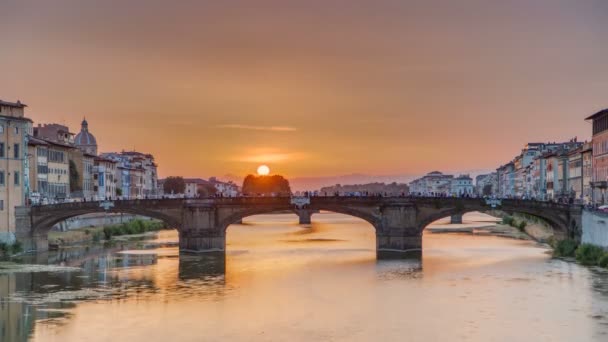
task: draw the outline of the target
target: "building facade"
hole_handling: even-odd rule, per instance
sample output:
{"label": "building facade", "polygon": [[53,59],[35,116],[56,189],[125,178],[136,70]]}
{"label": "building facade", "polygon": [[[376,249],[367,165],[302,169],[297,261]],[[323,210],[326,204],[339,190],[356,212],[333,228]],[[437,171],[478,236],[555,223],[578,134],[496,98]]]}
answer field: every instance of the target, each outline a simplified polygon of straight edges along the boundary
{"label": "building facade", "polygon": [[438,171],[434,171],[409,183],[410,193],[416,196],[448,196],[451,194],[452,188],[453,175],[445,175]]}
{"label": "building facade", "polygon": [[117,179],[116,175],[117,169],[117,163],[112,160],[100,157],[95,157],[93,169],[94,192],[97,200],[103,200],[117,198],[116,185],[117,187]]}
{"label": "building facade", "polygon": [[460,175],[452,180],[451,185],[451,195],[459,197],[469,197],[474,195],[474,189],[473,182],[472,178],[468,175]]}
{"label": "building facade", "polygon": [[26,105],[19,102],[13,103],[0,100],[0,241],[10,243],[14,242],[15,236],[15,207],[25,205],[26,203],[26,197],[29,191],[29,179],[27,175],[29,172],[29,162],[26,156],[28,149],[27,145],[28,133],[31,128],[32,121],[24,116],[24,110]]}
{"label": "building facade", "polygon": [[605,204],[606,202],[605,193],[608,186],[608,109],[604,109],[586,118],[586,120],[592,120],[592,193],[593,197],[592,201],[596,204]]}

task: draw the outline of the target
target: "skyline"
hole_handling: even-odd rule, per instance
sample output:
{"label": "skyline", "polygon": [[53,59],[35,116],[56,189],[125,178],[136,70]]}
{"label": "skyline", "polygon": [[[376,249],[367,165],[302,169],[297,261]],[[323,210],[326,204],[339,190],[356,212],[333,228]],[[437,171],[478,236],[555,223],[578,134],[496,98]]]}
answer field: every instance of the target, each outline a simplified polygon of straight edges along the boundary
{"label": "skyline", "polygon": [[544,141],[590,140],[591,128],[584,118],[606,107],[605,90],[608,83],[608,67],[602,60],[608,49],[603,43],[608,5],[599,1],[568,2],[544,0],[503,4],[472,1],[456,4],[440,1],[404,4],[386,1],[369,6],[364,2],[313,2],[297,4],[279,2],[215,4],[182,3],[165,7],[159,2],[134,1],[126,5],[111,1],[93,5],[63,0],[52,3],[35,1],[6,1],[0,9],[12,15],[0,24],[0,38],[13,49],[0,57],[7,81],[0,83],[0,98],[7,101],[20,100],[30,106],[25,114],[37,123],[64,123],[77,133],[85,115],[103,151],[137,150],[154,154],[160,165],[160,176],[244,176],[263,164],[288,178],[325,177],[354,174],[385,175],[420,175],[430,171],[494,170],[529,142]]}

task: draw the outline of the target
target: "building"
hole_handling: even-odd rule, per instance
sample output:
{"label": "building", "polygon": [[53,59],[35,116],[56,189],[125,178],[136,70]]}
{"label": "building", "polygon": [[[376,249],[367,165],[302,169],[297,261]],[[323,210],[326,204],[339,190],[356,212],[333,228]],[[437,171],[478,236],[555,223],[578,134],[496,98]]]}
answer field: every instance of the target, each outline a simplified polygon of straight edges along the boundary
{"label": "building", "polygon": [[445,175],[439,171],[429,172],[428,174],[409,183],[410,191],[411,194],[419,196],[447,196],[451,194],[452,188],[452,180],[454,179],[453,175]]}
{"label": "building", "polygon": [[592,197],[593,197],[591,184],[593,180],[593,163],[592,165],[593,154],[592,143],[586,142],[583,146],[581,151],[582,159],[582,174],[583,200],[584,204],[588,204],[592,203]]}
{"label": "building", "polygon": [[183,195],[188,198],[194,198],[198,197],[199,191],[198,193],[199,184],[203,184],[208,183],[204,180],[199,178],[186,178],[184,179],[185,187],[184,193]]}
{"label": "building", "polygon": [[120,179],[123,185],[118,187],[125,191],[125,185],[126,177],[133,169],[132,176],[133,180],[137,182],[137,187],[132,190],[142,189],[139,194],[129,193],[128,195],[123,193],[123,196],[129,196],[126,198],[153,198],[158,197],[158,193],[157,164],[155,163],[153,155],[132,151],[124,151],[119,153],[115,152],[102,153],[101,156],[104,158],[110,159],[116,162],[121,170],[120,174]]}
{"label": "building", "polygon": [[471,177],[467,174],[468,175],[461,175],[453,179],[451,183],[451,193],[453,196],[464,197],[474,196],[474,190],[473,181]]}
{"label": "building", "polygon": [[498,196],[502,198],[509,198],[514,196],[515,173],[514,162],[510,162],[506,164],[501,166],[497,169],[498,189]]}
{"label": "building", "polygon": [[[542,159],[545,154],[557,151],[569,151],[572,149],[581,147],[582,143],[577,142],[576,137],[567,142],[528,143],[516,157],[510,162],[502,166],[497,169],[498,177],[498,196],[508,198],[526,198],[545,199],[549,191],[546,186],[546,171],[547,166]],[[560,181],[560,186],[568,186],[567,172],[564,174],[554,174],[555,178],[553,182],[558,182],[560,177],[566,177]],[[559,191],[560,197],[568,191],[560,188]],[[556,189],[552,189],[550,193],[555,194]],[[565,166],[567,170],[567,166],[567,160]]]}
{"label": "building", "polygon": [[117,162],[110,159],[99,157],[94,157],[93,176],[94,186],[93,190],[97,200],[102,200],[116,198],[118,194],[116,193],[117,183]]}
{"label": "building", "polygon": [[26,157],[28,148],[27,147],[28,133],[31,129],[32,121],[24,116],[24,110],[26,105],[18,101],[14,103],[0,100],[0,241],[11,243],[15,241],[15,206],[21,206],[26,204],[26,197],[29,191],[29,161]]}
{"label": "building", "polygon": [[592,199],[593,203],[600,204],[606,203],[605,193],[608,183],[608,109],[604,109],[586,118],[585,120],[592,120],[592,185]]}
{"label": "building", "polygon": [[94,188],[95,184],[94,177],[94,160],[96,156],[77,148],[74,148],[70,150],[69,158],[72,163],[78,178],[77,184],[71,184],[71,197],[88,200],[94,200],[95,194]]}
{"label": "building", "polygon": [[568,152],[567,156],[568,170],[567,190],[570,194],[570,198],[579,203],[583,203],[583,173],[582,150],[582,146],[572,150]]}
{"label": "building", "polygon": [[475,177],[475,191],[478,196],[490,196],[498,194],[498,176],[496,172],[491,173],[479,175]]}
{"label": "building", "polygon": [[224,182],[220,181],[215,177],[209,178],[209,183],[215,187],[216,193],[224,197],[234,197],[238,196],[239,192],[239,187],[235,183],[231,182]]}
{"label": "building", "polygon": [[64,201],[70,197],[70,165],[69,158],[70,154],[74,148],[72,146],[56,142],[45,140],[48,144],[48,175],[47,179],[48,181],[47,192],[43,196],[53,203]]}
{"label": "building", "polygon": [[86,119],[83,119],[81,126],[81,131],[75,136],[74,141],[75,145],[81,150],[86,153],[90,155],[96,156],[98,151],[97,141],[93,134],[90,133],[88,127],[88,123]]}
{"label": "building", "polygon": [[46,141],[29,136],[28,139],[28,158],[29,170],[28,175],[30,187],[30,191],[28,197],[32,204],[48,204],[48,200],[46,196],[48,193],[48,175],[49,171],[48,162],[48,157],[49,145]]}
{"label": "building", "polygon": [[45,124],[43,125],[39,124],[33,128],[33,136],[39,139],[56,143],[59,143],[70,146],[74,146],[74,133],[70,132],[68,127],[63,125],[52,123],[54,124]]}

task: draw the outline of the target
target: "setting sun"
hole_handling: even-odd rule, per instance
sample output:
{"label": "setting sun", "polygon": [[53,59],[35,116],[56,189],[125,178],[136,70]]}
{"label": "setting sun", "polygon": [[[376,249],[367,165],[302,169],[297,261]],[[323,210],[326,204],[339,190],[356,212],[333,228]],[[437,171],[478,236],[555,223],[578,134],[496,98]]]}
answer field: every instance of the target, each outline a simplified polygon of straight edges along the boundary
{"label": "setting sun", "polygon": [[260,165],[257,170],[258,175],[264,176],[269,174],[270,172],[270,168],[266,165]]}

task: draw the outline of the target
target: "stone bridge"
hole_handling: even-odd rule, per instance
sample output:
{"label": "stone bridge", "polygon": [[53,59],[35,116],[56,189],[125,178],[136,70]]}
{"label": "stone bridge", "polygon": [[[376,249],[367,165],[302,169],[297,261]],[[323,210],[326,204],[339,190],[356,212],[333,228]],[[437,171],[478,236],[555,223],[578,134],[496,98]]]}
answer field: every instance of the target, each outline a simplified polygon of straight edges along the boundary
{"label": "stone bridge", "polygon": [[[17,237],[30,249],[41,251],[48,250],[48,233],[52,226],[71,217],[98,212],[129,213],[159,219],[178,230],[180,250],[194,252],[224,252],[226,244],[226,231],[229,225],[239,222],[246,216],[285,211],[292,211],[298,214],[301,222],[310,222],[311,215],[321,210],[344,214],[360,218],[370,223],[376,230],[377,258],[399,257],[410,252],[420,252],[422,247],[422,233],[425,227],[438,219],[473,211],[487,211],[492,209],[484,199],[460,198],[382,197],[313,197],[296,207],[290,197],[241,197],[235,198],[183,199],[161,199],[71,203],[17,208]],[[540,218],[552,226],[558,239],[568,237],[578,239],[581,235],[582,207],[544,202],[513,200],[502,200],[496,209],[509,213],[521,213]]]}

